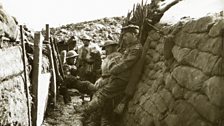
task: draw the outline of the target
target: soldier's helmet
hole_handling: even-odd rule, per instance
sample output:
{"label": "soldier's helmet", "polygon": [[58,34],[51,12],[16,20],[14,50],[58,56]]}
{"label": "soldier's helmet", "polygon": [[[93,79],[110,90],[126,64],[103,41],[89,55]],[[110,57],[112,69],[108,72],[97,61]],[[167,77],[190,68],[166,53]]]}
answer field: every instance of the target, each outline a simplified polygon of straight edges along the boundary
{"label": "soldier's helmet", "polygon": [[132,33],[138,34],[139,32],[139,26],[131,24],[126,26],[125,26],[121,28],[121,33],[131,32]]}
{"label": "soldier's helmet", "polygon": [[68,40],[67,44],[70,44],[74,42],[77,42],[78,40],[77,36],[71,36]]}
{"label": "soldier's helmet", "polygon": [[105,49],[106,46],[113,45],[118,45],[118,42],[112,40],[109,40],[105,41],[106,42],[102,45],[102,49]]}
{"label": "soldier's helmet", "polygon": [[70,58],[76,57],[80,54],[77,54],[74,50],[70,50],[67,54],[66,57],[67,59]]}
{"label": "soldier's helmet", "polygon": [[91,39],[88,35],[84,34],[80,36],[80,39],[83,40],[91,41]]}

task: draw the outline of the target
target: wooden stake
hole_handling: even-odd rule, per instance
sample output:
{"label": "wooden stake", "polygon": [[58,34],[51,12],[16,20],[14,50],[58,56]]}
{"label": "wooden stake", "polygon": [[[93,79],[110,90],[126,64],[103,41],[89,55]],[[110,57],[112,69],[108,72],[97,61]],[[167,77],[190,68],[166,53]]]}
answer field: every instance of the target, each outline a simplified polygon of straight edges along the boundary
{"label": "wooden stake", "polygon": [[57,43],[55,38],[54,37],[53,43],[54,49],[55,47],[57,57],[59,64],[59,71],[62,77],[63,78],[64,78],[64,74],[63,67],[62,67],[64,62],[62,63],[59,51]]}
{"label": "wooden stake", "polygon": [[51,79],[51,86],[53,90],[54,94],[53,92],[53,102],[55,107],[56,103],[57,90],[56,81],[56,77],[55,70],[54,61],[52,49],[50,43],[50,33],[49,24],[46,24],[46,33],[45,40],[48,42],[47,47],[47,48],[49,52],[49,57],[51,69],[52,78]]}
{"label": "wooden stake", "polygon": [[40,32],[36,32],[34,36],[34,56],[33,65],[32,82],[32,93],[34,97],[33,98],[32,113],[31,112],[32,120],[32,126],[36,126],[37,124],[37,116],[38,112],[37,114],[38,92],[38,86],[40,82],[41,69],[42,65],[42,47],[41,34]]}
{"label": "wooden stake", "polygon": [[21,38],[22,48],[23,58],[22,56],[23,60],[24,75],[24,87],[25,93],[27,100],[27,106],[28,110],[27,108],[28,113],[27,111],[28,119],[28,126],[31,126],[31,116],[30,111],[31,113],[30,109],[29,96],[29,88],[27,84],[27,72],[26,67],[27,65],[26,60],[26,56],[25,43],[23,37],[23,28],[21,24],[20,27],[20,32]]}

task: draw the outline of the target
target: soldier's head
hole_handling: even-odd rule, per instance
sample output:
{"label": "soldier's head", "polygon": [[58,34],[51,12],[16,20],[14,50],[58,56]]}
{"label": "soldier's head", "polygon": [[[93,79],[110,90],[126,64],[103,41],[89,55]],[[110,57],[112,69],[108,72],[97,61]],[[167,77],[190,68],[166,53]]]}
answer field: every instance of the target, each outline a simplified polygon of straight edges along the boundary
{"label": "soldier's head", "polygon": [[89,44],[91,40],[91,38],[87,35],[85,34],[81,36],[80,39],[82,40],[85,47],[89,46]]}
{"label": "soldier's head", "polygon": [[127,45],[137,41],[137,36],[139,32],[139,27],[135,25],[131,25],[133,24],[126,26],[124,26],[121,30],[122,39],[124,43],[125,44]]}
{"label": "soldier's head", "polygon": [[71,50],[75,48],[76,46],[76,45],[78,38],[75,36],[71,36],[68,41],[67,43],[69,51],[70,50]]}
{"label": "soldier's head", "polygon": [[107,55],[111,53],[116,51],[117,49],[118,43],[116,41],[108,40],[106,41],[105,42],[102,48],[104,50],[105,50]]}
{"label": "soldier's head", "polygon": [[74,50],[70,50],[66,55],[66,60],[67,64],[72,65],[74,65],[76,63],[76,59],[78,56],[78,55]]}

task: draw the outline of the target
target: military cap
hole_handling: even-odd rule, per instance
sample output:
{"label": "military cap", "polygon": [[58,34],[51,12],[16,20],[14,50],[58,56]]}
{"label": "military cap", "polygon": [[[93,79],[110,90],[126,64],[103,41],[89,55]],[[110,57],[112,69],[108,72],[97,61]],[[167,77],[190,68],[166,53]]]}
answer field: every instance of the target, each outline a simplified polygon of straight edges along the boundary
{"label": "military cap", "polygon": [[131,24],[123,27],[122,27],[121,31],[124,33],[127,32],[138,33],[139,31],[139,26]]}
{"label": "military cap", "polygon": [[107,46],[112,45],[118,45],[118,43],[116,41],[109,40],[105,41],[106,42],[102,45],[102,49],[103,49]]}
{"label": "military cap", "polygon": [[91,41],[91,39],[88,35],[84,34],[79,38],[82,40],[86,40]]}
{"label": "military cap", "polygon": [[66,58],[70,58],[77,57],[79,55],[73,50],[71,50],[67,53]]}
{"label": "military cap", "polygon": [[70,39],[72,41],[77,41],[78,40],[77,36],[71,36]]}
{"label": "military cap", "polygon": [[69,44],[75,42],[77,42],[78,38],[75,36],[71,36],[68,40],[67,44],[68,43]]}

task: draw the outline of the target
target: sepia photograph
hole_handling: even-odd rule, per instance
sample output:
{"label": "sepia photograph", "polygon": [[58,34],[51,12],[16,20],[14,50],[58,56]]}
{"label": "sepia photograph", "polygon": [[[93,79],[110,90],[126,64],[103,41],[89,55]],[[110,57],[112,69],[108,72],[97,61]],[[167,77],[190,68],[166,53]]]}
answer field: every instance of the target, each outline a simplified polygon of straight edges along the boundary
{"label": "sepia photograph", "polygon": [[0,126],[224,126],[224,0],[219,0],[0,0]]}

